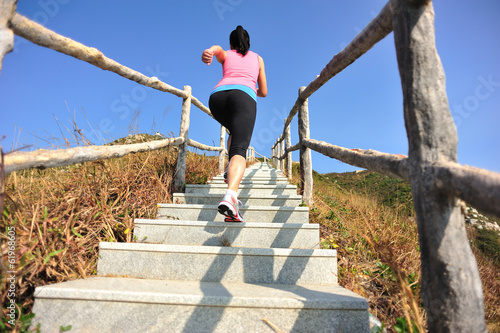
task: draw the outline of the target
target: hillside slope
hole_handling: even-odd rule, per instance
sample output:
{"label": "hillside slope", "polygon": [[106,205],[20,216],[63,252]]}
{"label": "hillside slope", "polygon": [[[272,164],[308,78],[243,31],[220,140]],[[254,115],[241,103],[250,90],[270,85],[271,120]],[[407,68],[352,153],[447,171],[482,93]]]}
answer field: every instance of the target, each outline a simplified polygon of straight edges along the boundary
{"label": "hillside slope", "polygon": [[[406,318],[410,318],[415,324],[425,328],[425,315],[419,295],[420,263],[418,236],[410,184],[402,180],[367,171],[320,174],[314,172],[314,205],[311,209],[311,217],[322,226],[322,247],[337,248],[339,259],[339,278],[342,285],[363,295],[369,299],[371,311],[392,331],[397,328],[399,332],[405,332]],[[485,298],[486,318],[490,332],[500,332],[500,279],[500,241],[499,234],[495,231],[499,221],[483,215],[469,207],[466,211],[467,230],[472,248],[475,254],[482,280]],[[294,179],[298,184],[298,165],[294,165]]]}

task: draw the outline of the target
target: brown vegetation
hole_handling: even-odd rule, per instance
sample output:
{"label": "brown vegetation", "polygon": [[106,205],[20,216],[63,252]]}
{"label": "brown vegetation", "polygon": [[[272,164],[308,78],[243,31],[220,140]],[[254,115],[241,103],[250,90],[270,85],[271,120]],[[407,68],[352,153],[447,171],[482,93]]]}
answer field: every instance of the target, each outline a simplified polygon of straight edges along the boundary
{"label": "brown vegetation", "polygon": [[[133,218],[156,218],[157,203],[172,203],[172,183],[176,167],[177,149],[173,147],[150,152],[134,154],[121,158],[45,170],[32,169],[20,172],[14,172],[6,177],[6,200],[0,227],[2,238],[2,268],[0,296],[4,311],[2,317],[6,314],[8,283],[7,279],[8,257],[7,226],[15,226],[15,257],[17,318],[25,318],[32,308],[34,287],[85,277],[96,273],[99,241],[118,242],[133,242]],[[186,183],[203,183],[216,174],[218,167],[218,158],[188,153],[186,165]],[[21,330],[24,324],[18,320],[16,331]],[[7,323],[3,328],[12,329]]]}
{"label": "brown vegetation", "polygon": [[[331,175],[314,174],[314,204],[310,209],[311,223],[320,223],[322,248],[335,248],[338,253],[339,284],[367,298],[370,305],[370,313],[377,317],[384,325],[388,332],[426,332],[426,315],[420,299],[420,253],[417,229],[409,184],[403,181],[368,172],[338,175],[338,181]],[[480,250],[477,244],[477,230],[471,226],[467,226],[472,248],[477,260],[485,297],[485,308],[487,325],[490,332],[500,332],[500,278],[500,267],[488,253]],[[299,184],[298,165],[294,164],[293,182]],[[496,243],[500,239],[497,234]]]}
{"label": "brown vegetation", "polygon": [[[157,203],[170,203],[172,182],[175,171],[177,148],[168,148],[157,151],[130,155],[122,158],[45,170],[30,170],[9,174],[5,184],[6,200],[0,226],[2,258],[2,281],[0,294],[5,316],[6,309],[8,257],[7,226],[16,226],[16,292],[17,310],[28,322],[33,300],[33,290],[37,286],[95,275],[99,241],[133,242],[133,218],[155,218]],[[425,315],[420,298],[420,258],[417,231],[410,199],[403,185],[397,184],[396,197],[389,199],[375,196],[369,189],[369,173],[356,175],[360,185],[356,189],[315,173],[314,197],[315,203],[310,209],[311,223],[319,223],[321,227],[321,248],[335,248],[338,252],[339,284],[369,299],[371,313],[384,323],[389,332],[395,332],[395,327],[407,332],[425,329]],[[498,264],[483,253],[475,242],[471,242],[479,267],[484,289],[488,327],[491,332],[499,332],[500,312],[500,269]],[[186,183],[204,183],[218,172],[218,158],[189,152],[186,165]],[[468,226],[469,239],[476,240],[478,231]],[[293,183],[298,184],[298,165],[294,164]],[[19,320],[14,331],[22,331],[25,324]],[[412,328],[404,326],[409,322],[413,322]]]}

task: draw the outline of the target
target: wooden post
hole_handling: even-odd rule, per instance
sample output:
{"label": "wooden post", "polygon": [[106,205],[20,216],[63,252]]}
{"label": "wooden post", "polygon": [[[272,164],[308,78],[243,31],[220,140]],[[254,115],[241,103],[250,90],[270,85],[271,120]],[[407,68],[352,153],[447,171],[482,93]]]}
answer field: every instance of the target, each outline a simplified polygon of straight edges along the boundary
{"label": "wooden post", "polygon": [[[286,175],[288,179],[291,179],[292,175],[292,154],[293,153],[289,152],[286,155]],[[291,138],[290,125],[289,125],[285,127],[285,151],[291,148]]]}
{"label": "wooden post", "polygon": [[[303,201],[308,205],[312,205],[313,203],[312,191],[313,187],[312,166],[311,150],[300,143],[300,159],[301,181],[301,186],[300,193],[303,197]],[[308,112],[308,100],[304,99],[301,104],[298,113],[298,126],[299,142],[302,142],[302,140],[310,138],[309,117]],[[304,92],[305,87],[300,87],[299,92],[299,97],[303,90]]]}
{"label": "wooden post", "polygon": [[221,126],[220,137],[220,146],[221,150],[219,153],[219,161],[218,159],[219,167],[219,174],[221,174],[224,172],[225,168],[225,154],[226,156],[225,149],[225,137],[226,131],[224,127],[225,126]]}
{"label": "wooden post", "polygon": [[276,145],[277,157],[277,166],[278,170],[281,170],[281,159],[280,161],[281,153],[281,135],[278,138]]}
{"label": "wooden post", "polygon": [[285,154],[285,141],[284,136],[281,136],[280,149],[280,156],[281,160],[280,161],[280,167],[283,173],[285,173],[285,158],[284,160]]}
{"label": "wooden post", "polygon": [[274,144],[271,149],[271,163],[274,168],[275,165],[275,144]]}
{"label": "wooden post", "polygon": [[429,332],[486,332],[484,317],[484,304],[481,281],[474,256],[470,248],[466,233],[464,219],[456,198],[438,191],[433,171],[433,163],[440,161],[456,161],[457,145],[458,140],[456,130],[449,108],[445,85],[445,74],[435,46],[434,19],[434,11],[431,1],[390,0],[393,16],[394,35],[399,69],[402,84],[405,125],[409,140],[409,162],[412,191],[417,218],[422,266],[421,292],[423,303],[427,313]]}
{"label": "wooden post", "polygon": [[14,46],[14,34],[10,27],[10,22],[14,15],[16,10],[17,0],[0,0],[0,73],[2,68],[3,59],[5,55],[13,50]]}
{"label": "wooden post", "polygon": [[183,99],[181,118],[181,123],[179,137],[183,138],[184,140],[183,144],[179,146],[178,157],[177,162],[176,173],[174,181],[174,192],[182,192],[185,182],[186,160],[187,151],[188,143],[188,136],[190,121],[191,94],[191,86],[184,86],[184,91],[187,97]]}

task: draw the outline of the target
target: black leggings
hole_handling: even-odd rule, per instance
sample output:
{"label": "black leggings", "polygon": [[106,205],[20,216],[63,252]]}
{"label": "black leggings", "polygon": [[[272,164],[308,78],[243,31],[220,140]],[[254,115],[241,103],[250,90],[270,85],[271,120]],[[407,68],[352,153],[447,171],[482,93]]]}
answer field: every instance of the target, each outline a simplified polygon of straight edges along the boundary
{"label": "black leggings", "polygon": [[210,96],[209,103],[210,110],[215,119],[223,126],[228,129],[232,137],[229,149],[229,160],[235,155],[239,155],[246,158],[246,152],[250,143],[256,117],[256,101],[245,92],[235,89],[233,90],[227,90],[214,93]]}

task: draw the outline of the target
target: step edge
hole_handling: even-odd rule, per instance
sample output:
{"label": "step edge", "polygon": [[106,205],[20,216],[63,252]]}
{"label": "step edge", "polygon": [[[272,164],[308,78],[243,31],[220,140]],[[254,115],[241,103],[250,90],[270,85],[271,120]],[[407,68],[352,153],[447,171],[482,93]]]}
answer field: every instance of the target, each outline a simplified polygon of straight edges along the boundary
{"label": "step edge", "polygon": [[134,243],[112,242],[99,242],[99,251],[125,251],[148,252],[157,252],[176,253],[195,254],[218,255],[249,256],[286,257],[290,258],[295,257],[328,258],[336,259],[337,255],[337,251],[332,249],[298,249],[276,248],[258,248],[236,247],[194,245],[151,244],[153,243]]}
{"label": "step edge", "polygon": [[[293,194],[285,195],[287,194],[279,195],[270,195],[254,194],[244,193],[237,196],[240,198],[265,199],[275,199],[298,200],[302,200],[302,195]],[[173,193],[174,197],[184,196],[195,197],[208,197],[206,198],[220,197],[222,194],[212,193]]]}
{"label": "step edge", "polygon": [[[252,286],[260,286],[281,291],[285,294],[293,294],[293,288],[307,288],[319,287],[324,290],[325,286],[348,294],[332,293],[333,299],[321,298],[308,298],[295,294],[297,296],[273,297],[255,297],[231,295],[221,296],[190,294],[176,294],[172,292],[165,292],[118,290],[111,290],[93,287],[83,289],[59,286],[65,282],[36,287],[34,294],[35,299],[70,300],[78,300],[100,302],[107,302],[111,301],[131,303],[156,304],[211,306],[221,306],[251,308],[273,308],[288,309],[335,310],[368,311],[368,301],[362,297],[338,285],[315,285],[311,284],[297,285],[252,284]],[[123,282],[133,280],[151,281],[161,283],[167,283],[171,280],[143,279],[116,277],[95,276],[77,281],[85,281],[91,283],[93,279],[98,280],[102,279],[119,280]],[[200,285],[213,285],[228,286],[232,283],[201,282]]]}
{"label": "step edge", "polygon": [[[238,208],[243,211],[277,211],[308,212],[310,207],[280,206],[246,206],[242,205]],[[162,208],[166,209],[170,208],[183,209],[205,209],[212,210],[217,209],[218,205],[193,204],[179,204],[159,203],[156,208]]]}
{"label": "step edge", "polygon": [[204,221],[178,220],[167,220],[145,219],[135,219],[134,221],[135,225],[161,225],[170,226],[174,225],[187,226],[196,226],[212,227],[235,228],[254,228],[277,229],[304,229],[319,230],[319,224],[305,223],[280,223],[258,222],[235,223]]}

